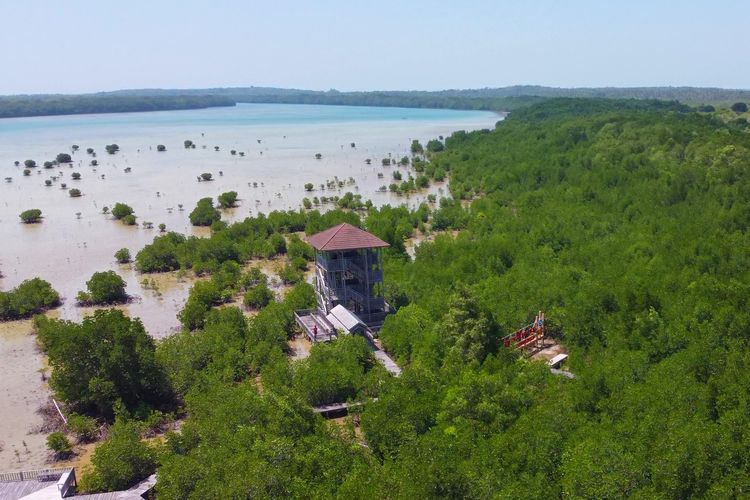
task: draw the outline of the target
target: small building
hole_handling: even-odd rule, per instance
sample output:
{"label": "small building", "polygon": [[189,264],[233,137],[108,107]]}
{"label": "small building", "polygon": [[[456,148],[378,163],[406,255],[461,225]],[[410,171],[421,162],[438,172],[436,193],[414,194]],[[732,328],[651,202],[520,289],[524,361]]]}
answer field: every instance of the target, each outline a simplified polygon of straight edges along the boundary
{"label": "small building", "polygon": [[384,281],[381,250],[390,245],[372,234],[349,224],[343,223],[311,236],[308,240],[315,251],[315,274],[314,283],[317,302],[317,310],[296,311],[297,320],[313,341],[330,340],[341,330],[351,334],[360,330],[366,335],[378,330],[391,310],[384,297]]}
{"label": "small building", "polygon": [[351,333],[367,334],[368,326],[362,322],[362,320],[343,306],[340,304],[333,307],[326,318],[333,326],[337,331],[343,331]]}

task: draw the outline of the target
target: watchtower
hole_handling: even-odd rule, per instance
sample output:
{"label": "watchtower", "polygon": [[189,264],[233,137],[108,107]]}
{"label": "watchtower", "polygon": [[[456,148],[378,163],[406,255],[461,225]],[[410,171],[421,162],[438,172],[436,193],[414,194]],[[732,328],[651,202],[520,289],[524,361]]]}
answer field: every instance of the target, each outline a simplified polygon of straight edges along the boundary
{"label": "watchtower", "polygon": [[343,223],[309,237],[309,243],[315,250],[315,286],[318,308],[326,316],[337,305],[342,305],[357,316],[372,329],[380,327],[390,309],[385,301],[383,293],[383,278],[381,249],[390,245],[372,234],[349,224]]}
{"label": "watchtower", "polygon": [[[311,236],[308,240],[315,251],[315,290],[317,302],[317,310],[296,312],[297,320],[314,340],[319,341],[318,333],[330,335],[340,329],[341,324],[359,324],[367,330],[376,331],[381,327],[390,309],[384,298],[382,260],[381,250],[390,245],[372,234],[347,223],[343,223]],[[351,331],[353,327],[348,327],[344,330]]]}

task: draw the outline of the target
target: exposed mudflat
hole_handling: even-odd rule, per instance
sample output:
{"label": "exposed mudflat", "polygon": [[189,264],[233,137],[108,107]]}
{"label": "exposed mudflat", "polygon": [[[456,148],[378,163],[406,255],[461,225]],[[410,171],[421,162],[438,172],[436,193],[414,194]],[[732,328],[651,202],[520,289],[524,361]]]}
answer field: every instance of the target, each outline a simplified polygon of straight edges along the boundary
{"label": "exposed mudflat", "polygon": [[30,320],[0,323],[0,391],[0,471],[38,468],[44,466],[48,454],[46,446],[46,434],[34,432],[43,422],[41,416],[35,412],[49,398],[49,392],[41,374],[44,362],[42,354],[37,350],[35,337],[31,334],[32,328]]}

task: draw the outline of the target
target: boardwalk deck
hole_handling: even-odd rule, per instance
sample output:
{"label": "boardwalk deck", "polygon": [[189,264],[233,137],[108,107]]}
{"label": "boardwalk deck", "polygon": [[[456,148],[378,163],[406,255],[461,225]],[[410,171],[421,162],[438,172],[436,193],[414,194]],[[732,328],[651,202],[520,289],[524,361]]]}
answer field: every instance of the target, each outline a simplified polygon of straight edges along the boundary
{"label": "boardwalk deck", "polygon": [[54,487],[56,493],[57,493],[56,480],[50,481],[24,480],[22,481],[0,482],[0,500],[16,500],[20,499],[51,486]]}
{"label": "boardwalk deck", "polygon": [[[58,479],[71,469],[52,469],[50,470],[0,474],[0,500],[57,500],[61,498],[61,494]],[[154,474],[136,484],[127,490],[101,493],[67,496],[75,500],[142,500],[147,493],[153,488],[156,482],[156,475]],[[40,476],[38,472],[46,472]],[[37,477],[44,478],[44,480],[37,479]]]}
{"label": "boardwalk deck", "polygon": [[[325,342],[334,340],[338,337],[332,327],[324,323],[324,319],[321,319],[320,315],[314,310],[308,310],[306,311],[299,311],[295,312],[295,320],[300,325],[311,342]],[[317,326],[317,336],[315,333],[315,326]]]}
{"label": "boardwalk deck", "polygon": [[574,373],[565,370],[550,368],[551,373],[555,375],[563,376],[570,379],[575,379],[576,377]]}
{"label": "boardwalk deck", "polygon": [[319,406],[313,408],[313,412],[320,414],[326,418],[331,418],[346,415],[351,408],[362,406],[368,402],[377,401],[379,398],[374,398],[368,401],[364,401],[348,403],[339,403]]}
{"label": "boardwalk deck", "polygon": [[[297,322],[302,328],[313,343],[317,342],[334,340],[338,336],[325,333],[329,330],[330,322],[323,317],[315,310],[304,310],[295,312],[295,318]],[[363,334],[373,350],[375,358],[393,375],[398,377],[401,373],[401,369],[389,355],[383,350],[378,341],[374,337],[372,331],[368,328],[364,327]],[[314,335],[314,325],[318,325],[318,332],[317,336]]]}
{"label": "boardwalk deck", "polygon": [[401,369],[385,351],[381,349],[376,347],[374,353],[374,355],[379,362],[393,375],[397,377],[401,375]]}

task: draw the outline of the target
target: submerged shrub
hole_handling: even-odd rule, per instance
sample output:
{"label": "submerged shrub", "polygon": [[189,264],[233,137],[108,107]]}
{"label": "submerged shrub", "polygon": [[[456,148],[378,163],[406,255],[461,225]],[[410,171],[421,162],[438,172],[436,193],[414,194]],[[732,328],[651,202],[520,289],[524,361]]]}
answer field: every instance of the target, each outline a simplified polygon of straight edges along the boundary
{"label": "submerged shrub", "polygon": [[42,212],[38,209],[30,209],[21,213],[19,217],[21,218],[22,222],[27,224],[36,223],[40,222],[42,217]]}
{"label": "submerged shrub", "polygon": [[82,291],[78,293],[77,299],[79,303],[89,305],[103,305],[127,302],[128,297],[125,291],[125,281],[116,273],[112,270],[104,272],[95,272],[87,283],[87,292]]}
{"label": "submerged shrub", "polygon": [[210,226],[215,222],[220,220],[221,216],[220,212],[214,208],[213,201],[211,198],[203,198],[197,202],[196,208],[190,213],[189,218],[193,226]]}
{"label": "submerged shrub", "polygon": [[126,248],[121,248],[121,249],[117,251],[114,255],[118,263],[122,264],[129,263],[131,260],[131,255],[128,249]]}
{"label": "submerged shrub", "polygon": [[134,213],[133,209],[129,206],[123,203],[117,202],[111,210],[112,216],[119,220],[123,218]]}

